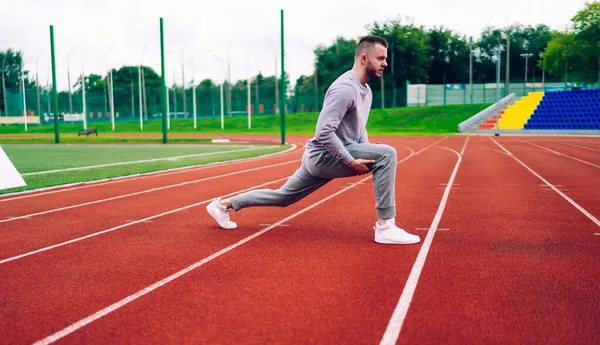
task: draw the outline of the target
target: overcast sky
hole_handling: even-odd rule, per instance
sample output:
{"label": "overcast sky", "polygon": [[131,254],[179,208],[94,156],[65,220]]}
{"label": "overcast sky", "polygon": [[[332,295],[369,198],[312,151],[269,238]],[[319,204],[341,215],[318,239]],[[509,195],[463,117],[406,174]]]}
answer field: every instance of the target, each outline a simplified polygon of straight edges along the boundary
{"label": "overcast sky", "polygon": [[49,25],[54,25],[59,90],[67,90],[67,59],[72,81],[84,68],[86,73],[104,74],[106,63],[114,69],[124,65],[139,65],[143,56],[144,64],[152,67],[160,74],[159,18],[164,18],[165,31],[166,73],[169,85],[182,82],[182,59],[183,55],[186,84],[190,82],[193,74],[197,81],[210,78],[219,82],[226,78],[228,56],[230,60],[232,81],[243,79],[260,71],[266,75],[274,74],[276,57],[280,74],[279,48],[280,44],[280,9],[285,11],[285,67],[293,82],[301,75],[310,75],[314,68],[314,55],[311,51],[319,44],[330,45],[336,37],[357,38],[367,33],[366,26],[376,21],[411,18],[415,24],[428,27],[443,26],[463,35],[477,38],[486,26],[500,27],[515,23],[527,25],[545,24],[554,29],[564,29],[574,15],[584,7],[586,0],[378,0],[303,0],[297,1],[251,0],[196,1],[188,0],[143,1],[51,0],[1,0],[0,5],[0,49],[12,48],[24,52],[25,68],[35,73],[37,60],[40,83],[45,84],[50,66]]}

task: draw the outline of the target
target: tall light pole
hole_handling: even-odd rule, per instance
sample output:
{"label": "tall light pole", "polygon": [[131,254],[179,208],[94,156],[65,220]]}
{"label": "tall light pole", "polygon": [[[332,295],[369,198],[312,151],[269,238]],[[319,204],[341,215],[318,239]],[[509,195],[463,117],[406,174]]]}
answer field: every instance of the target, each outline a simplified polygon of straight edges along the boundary
{"label": "tall light pole", "polygon": [[380,78],[381,90],[381,109],[385,109],[384,96],[384,74],[382,73]]}
{"label": "tall light pole", "polygon": [[147,109],[146,90],[145,86],[144,69],[144,65],[143,61],[144,57],[144,51],[147,47],[146,43],[142,49],[141,54],[141,84],[141,86],[142,92],[139,99],[143,99],[143,111],[144,117],[147,121],[147,116],[148,114]]}
{"label": "tall light pole", "polygon": [[393,102],[392,107],[395,108],[397,107],[396,96],[396,92],[395,71],[395,66],[394,68],[395,62],[395,38],[394,36],[394,41],[392,42],[391,67],[392,84]]}
{"label": "tall light pole", "polygon": [[47,111],[48,117],[49,117],[51,113],[50,98],[50,93],[49,80],[50,72],[51,68],[49,68],[47,72],[46,90],[47,96]]}
{"label": "tall light pole", "polygon": [[315,68],[314,77],[315,97],[315,112],[319,112],[319,93],[318,74],[318,57],[315,53]]}
{"label": "tall light pole", "polygon": [[36,93],[37,97],[38,115],[40,118],[40,124],[44,123],[43,122],[43,118],[41,114],[41,100],[39,82],[38,70],[39,64],[39,58],[41,55],[45,50],[45,49],[39,52],[36,61]]}
{"label": "tall light pole", "polygon": [[544,92],[546,87],[545,84],[545,65],[546,61],[545,54],[541,53],[540,52],[539,56],[543,61],[543,65],[542,72],[543,70],[542,79],[542,85]]}
{"label": "tall light pole", "polygon": [[[275,75],[274,73],[275,85],[275,113],[278,114],[279,112],[278,104],[279,96],[279,92],[277,70],[277,49],[276,45],[271,38],[267,39],[273,48],[274,56],[274,69]],[[257,102],[258,102],[258,81],[257,83]],[[258,107],[258,103],[257,103],[257,107]]]}
{"label": "tall light pole", "polygon": [[497,56],[497,60],[496,65],[497,63],[496,78],[496,132],[497,130],[496,135],[499,135],[499,120],[500,110],[499,106],[500,94],[500,77],[501,55],[501,35],[498,36]]}
{"label": "tall light pole", "polygon": [[87,120],[86,95],[85,90],[86,86],[85,81],[85,73],[82,67],[81,81],[82,95],[82,110],[84,131],[85,130],[87,129]]}
{"label": "tall light pole", "polygon": [[184,118],[187,118],[187,114],[186,95],[186,87],[184,69],[184,62],[185,58],[184,51],[185,46],[190,43],[191,39],[187,39],[189,40],[183,45],[182,44],[181,58],[182,78],[182,94],[183,108]]}
{"label": "tall light pole", "polygon": [[528,68],[528,58],[532,57],[534,55],[530,53],[522,53],[524,54],[520,54],[520,56],[525,58],[525,71],[524,84],[524,88],[526,92],[527,85],[526,87],[527,82]]}
{"label": "tall light pole", "polygon": [[231,68],[231,54],[230,56],[231,47],[236,39],[232,39],[228,44],[227,53],[227,66],[228,74],[227,78],[228,90],[228,97],[227,95],[228,101],[228,114],[231,118],[232,115],[231,94],[231,74],[230,76]]}
{"label": "tall light pole", "polygon": [[134,90],[134,82],[133,71],[134,70],[130,69],[130,84],[131,104],[131,112],[132,120],[134,119],[135,115],[135,109]]}
{"label": "tall light pole", "polygon": [[108,70],[107,77],[109,84],[109,94],[111,117],[112,130],[114,131],[115,129],[115,121],[114,106],[112,78],[112,71],[109,65],[108,60],[108,53],[112,50],[114,49],[114,45],[110,45],[107,49],[105,57],[105,62]]}
{"label": "tall light pole", "polygon": [[[227,78],[225,78],[223,82],[220,86],[220,110],[221,128],[223,131],[224,127],[224,97],[223,92],[224,94],[223,88],[223,84],[226,82]],[[213,56],[217,59],[226,64],[228,63],[223,58],[218,55],[214,54]]]}
{"label": "tall light pole", "polygon": [[[470,52],[469,59],[469,75],[470,95],[470,102],[472,105],[473,101],[473,48],[472,50],[473,39],[471,35],[469,42],[469,48]],[[484,91],[485,93],[485,88]]]}
{"label": "tall light pole", "polygon": [[143,131],[143,106],[142,85],[142,79],[143,57],[143,51],[146,47],[148,45],[145,45],[142,49],[142,53],[141,62],[139,66],[138,67],[138,87],[139,113],[140,131]]}
{"label": "tall light pole", "polygon": [[24,128],[26,133],[28,129],[27,120],[27,109],[26,102],[25,85],[24,70],[23,63],[23,59],[21,59],[21,80],[22,92],[23,108]]}
{"label": "tall light pole", "polygon": [[193,112],[193,128],[197,130],[197,110],[196,91],[195,70],[195,60],[193,57],[192,62],[192,92]]}
{"label": "tall light pole", "polygon": [[251,75],[249,66],[250,62],[250,52],[248,52],[246,62],[246,73],[248,73],[247,82],[247,102],[246,106],[248,129],[251,129],[251,120],[252,110],[251,105],[252,107],[251,98]]}
{"label": "tall light pole", "polygon": [[[8,116],[7,111],[7,100],[6,96],[5,79],[5,62],[9,51],[8,50],[4,52],[4,54],[2,66],[2,83],[3,91],[4,105],[4,109],[5,117],[7,117]],[[8,126],[8,121],[7,124]],[[1,122],[0,124],[1,126]]]}
{"label": "tall light pole", "polygon": [[506,60],[505,91],[505,95],[506,97],[509,93],[510,70],[510,55],[509,57],[510,51],[510,35],[507,33],[503,33],[500,37],[506,40]]}
{"label": "tall light pole", "polygon": [[251,116],[252,112],[251,105],[251,79],[252,78],[248,77],[247,82],[247,113],[248,129],[251,129]]}
{"label": "tall light pole", "polygon": [[68,55],[67,58],[68,79],[69,101],[69,113],[72,114],[73,114],[72,102],[72,92],[71,88],[70,71],[70,57],[74,50],[71,50]]}

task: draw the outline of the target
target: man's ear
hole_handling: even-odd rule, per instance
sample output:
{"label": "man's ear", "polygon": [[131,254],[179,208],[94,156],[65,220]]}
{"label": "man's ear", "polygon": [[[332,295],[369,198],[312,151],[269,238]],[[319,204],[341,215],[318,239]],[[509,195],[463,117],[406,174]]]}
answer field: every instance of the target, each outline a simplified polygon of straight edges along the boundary
{"label": "man's ear", "polygon": [[360,59],[361,62],[365,64],[366,64],[367,60],[367,58],[366,54],[361,54]]}

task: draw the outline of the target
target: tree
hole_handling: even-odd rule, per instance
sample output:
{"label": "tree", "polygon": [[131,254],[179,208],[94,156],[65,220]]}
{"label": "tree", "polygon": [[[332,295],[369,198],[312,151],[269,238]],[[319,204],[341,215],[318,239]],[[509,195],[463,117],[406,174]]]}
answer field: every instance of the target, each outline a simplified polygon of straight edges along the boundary
{"label": "tree", "polygon": [[[582,59],[580,69],[581,72],[598,71],[598,81],[600,84],[600,2],[596,1],[590,3],[586,3],[586,7],[580,11],[572,18],[574,35],[574,39],[573,44],[577,45]],[[594,75],[588,74],[582,78],[586,80],[596,80]]]}
{"label": "tree", "polygon": [[[563,76],[567,73],[578,73],[578,77],[579,81],[598,81],[600,72],[600,3],[596,1],[591,3],[586,3],[586,7],[580,11],[572,18],[573,27],[562,32],[554,32],[550,41],[543,53],[546,59],[546,68],[549,73],[556,76]],[[542,62],[538,62],[538,67],[541,63]]]}
{"label": "tree", "polygon": [[[366,27],[370,34],[380,36],[386,39],[388,43],[388,73],[392,73],[392,61],[393,59],[394,69],[393,78],[389,78],[384,74],[385,88],[390,89],[400,85],[404,85],[407,80],[412,83],[426,83],[428,78],[427,72],[429,67],[429,52],[430,54],[429,38],[422,26],[418,27],[413,24],[411,20],[406,19],[407,24],[403,24],[400,19],[386,21],[382,23],[375,22]],[[373,90],[380,90],[380,83],[373,83]]]}
{"label": "tree", "polygon": [[[486,82],[495,81],[496,77],[496,50],[499,45],[498,36],[502,33],[508,34],[510,42],[510,48],[509,57],[510,61],[509,68],[509,76],[512,81],[524,79],[525,63],[528,62],[528,80],[532,81],[534,75],[540,76],[542,71],[533,70],[532,66],[536,66],[540,53],[550,40],[551,34],[549,27],[545,25],[539,25],[535,27],[530,26],[524,27],[520,23],[500,29],[489,27],[484,30],[477,46],[475,73],[475,79]],[[500,43],[502,44],[501,61],[501,79],[505,79],[506,53],[506,42],[503,38]],[[520,54],[532,53],[532,56],[526,60]]]}
{"label": "tree", "polygon": [[546,59],[545,66],[547,72],[552,75],[559,76],[564,76],[566,71],[569,69],[573,69],[574,65],[578,65],[579,55],[572,43],[574,39],[573,34],[568,32],[563,33],[559,32],[555,32],[552,39],[544,51],[543,55]]}
{"label": "tree", "polygon": [[333,44],[329,47],[321,46],[317,47],[315,51],[317,59],[317,66],[318,84],[322,86],[322,90],[326,90],[341,74],[351,69],[353,65],[355,50],[357,41],[351,39],[349,40],[342,37],[337,37]]}
{"label": "tree", "polygon": [[465,38],[453,33],[450,29],[439,28],[435,28],[427,33],[430,50],[430,59],[428,73],[428,82],[433,84],[454,83],[464,83],[469,78],[469,56],[470,52],[468,44]]}
{"label": "tree", "polygon": [[290,102],[295,105],[299,110],[310,111],[318,111],[319,107],[322,97],[319,92],[315,88],[315,74],[313,73],[312,75],[308,76],[301,75],[296,81],[294,88],[293,96]]}
{"label": "tree", "polygon": [[[21,92],[22,64],[23,58],[21,51],[15,51],[10,48],[5,51],[0,51],[0,59],[1,63],[0,78],[4,77],[4,86],[0,86],[0,111],[4,112],[5,108],[4,101],[6,97],[8,102],[8,94],[16,94]],[[35,84],[29,80],[29,71],[24,70],[23,75],[25,79],[25,88],[31,88],[35,87]],[[6,89],[6,96],[4,93]]]}

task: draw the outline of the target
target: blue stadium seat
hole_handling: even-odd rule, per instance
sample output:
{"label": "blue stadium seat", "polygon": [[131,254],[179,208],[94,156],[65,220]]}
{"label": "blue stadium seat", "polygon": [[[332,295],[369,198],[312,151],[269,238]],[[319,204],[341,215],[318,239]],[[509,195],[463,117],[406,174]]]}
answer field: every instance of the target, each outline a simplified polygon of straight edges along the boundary
{"label": "blue stadium seat", "polygon": [[528,129],[600,129],[600,89],[582,89],[580,90],[566,90],[550,91],[546,92],[540,103],[523,128]]}

